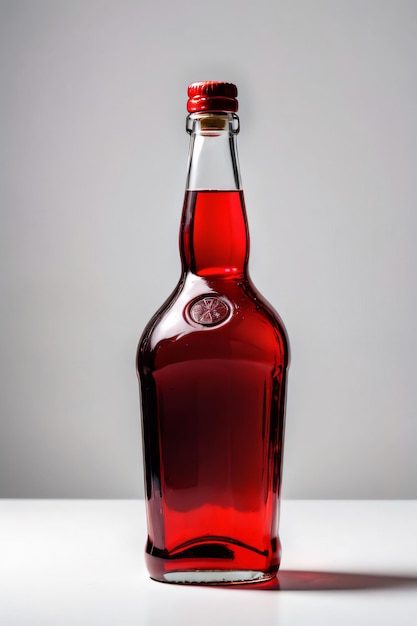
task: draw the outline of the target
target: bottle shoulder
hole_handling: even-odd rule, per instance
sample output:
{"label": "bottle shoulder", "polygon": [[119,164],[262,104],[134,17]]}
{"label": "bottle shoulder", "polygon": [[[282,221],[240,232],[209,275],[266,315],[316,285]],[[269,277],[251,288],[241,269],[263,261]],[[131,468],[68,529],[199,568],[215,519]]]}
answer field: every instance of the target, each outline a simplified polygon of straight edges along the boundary
{"label": "bottle shoulder", "polygon": [[142,335],[138,349],[138,358],[139,364],[150,361],[157,367],[173,360],[199,358],[233,358],[276,362],[279,361],[283,367],[287,367],[289,360],[289,348],[288,339],[284,324],[278,314],[253,285],[248,277],[226,280],[206,279],[193,275],[187,275],[182,277],[174,291],[149,322]]}

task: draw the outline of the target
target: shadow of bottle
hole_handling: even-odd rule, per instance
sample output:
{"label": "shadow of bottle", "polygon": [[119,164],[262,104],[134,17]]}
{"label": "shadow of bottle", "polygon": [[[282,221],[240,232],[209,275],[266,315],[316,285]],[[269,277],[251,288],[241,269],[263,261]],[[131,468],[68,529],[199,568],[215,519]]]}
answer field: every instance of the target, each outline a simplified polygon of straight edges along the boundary
{"label": "shadow of bottle", "polygon": [[270,591],[308,591],[347,590],[359,590],[413,588],[417,589],[417,577],[387,574],[339,572],[283,570],[278,572],[277,577],[266,582],[260,583],[253,583],[250,585],[233,585],[234,588]]}

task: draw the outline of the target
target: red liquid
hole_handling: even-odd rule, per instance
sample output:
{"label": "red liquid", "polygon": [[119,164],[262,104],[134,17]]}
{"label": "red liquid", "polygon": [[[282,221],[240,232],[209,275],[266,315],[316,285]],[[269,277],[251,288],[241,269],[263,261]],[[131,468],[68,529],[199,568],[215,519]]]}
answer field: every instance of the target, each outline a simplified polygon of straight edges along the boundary
{"label": "red liquid", "polygon": [[239,191],[188,192],[184,207],[180,242],[184,273],[175,291],[145,329],[138,350],[138,367],[141,383],[148,526],[147,565],[152,578],[164,580],[183,581],[192,580],[187,572],[199,571],[199,580],[211,581],[203,572],[221,572],[234,572],[228,580],[267,578],[274,575],[279,566],[280,548],[278,537],[278,502],[281,479],[282,449],[285,407],[285,379],[289,356],[286,332],[279,317],[257,292],[247,275],[248,239],[243,196]]}

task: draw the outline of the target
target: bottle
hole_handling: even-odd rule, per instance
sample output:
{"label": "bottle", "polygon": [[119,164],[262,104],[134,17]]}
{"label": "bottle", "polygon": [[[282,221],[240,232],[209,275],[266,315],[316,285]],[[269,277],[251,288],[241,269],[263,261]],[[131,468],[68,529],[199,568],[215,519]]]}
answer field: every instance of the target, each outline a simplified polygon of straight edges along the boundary
{"label": "bottle", "polygon": [[191,137],[188,173],[180,231],[181,276],[175,290],[146,326],[140,341],[137,354],[137,369],[140,382],[148,537],[145,556],[151,578],[159,581],[177,583],[231,584],[267,580],[275,576],[279,566],[281,549],[278,534],[279,504],[282,463],[287,368],[289,364],[289,344],[284,326],[278,315],[255,288],[248,274],[249,236],[238,162],[236,140],[239,129],[237,90],[234,84],[221,82],[198,82],[189,86],[187,130]]}

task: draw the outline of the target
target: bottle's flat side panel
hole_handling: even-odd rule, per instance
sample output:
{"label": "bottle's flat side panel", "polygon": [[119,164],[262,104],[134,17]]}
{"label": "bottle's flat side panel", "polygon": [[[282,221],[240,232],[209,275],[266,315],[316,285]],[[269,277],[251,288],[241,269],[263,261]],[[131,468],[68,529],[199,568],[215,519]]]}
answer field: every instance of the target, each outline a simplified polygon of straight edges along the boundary
{"label": "bottle's flat side panel", "polygon": [[[280,548],[277,534],[279,481],[282,450],[279,435],[283,427],[281,406],[285,372],[277,363],[283,356],[279,353],[263,361],[240,359],[236,357],[239,341],[234,348],[235,358],[190,358],[167,364],[159,353],[159,362],[166,363],[152,373],[152,384],[148,386],[154,395],[146,404],[153,412],[143,417],[149,425],[148,432],[153,431],[154,444],[144,447],[158,459],[146,458],[148,480],[152,496],[148,503],[148,516],[162,517],[164,521],[150,522],[150,528],[157,527],[160,532],[148,548],[156,569],[210,569],[214,568],[265,571],[278,566]],[[175,341],[184,343],[185,354],[196,356],[191,346],[193,337]],[[171,351],[173,342],[167,339],[155,348],[156,352]],[[210,341],[207,333],[204,341]]]}

